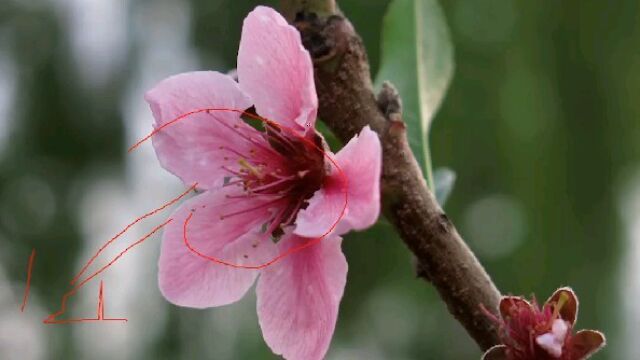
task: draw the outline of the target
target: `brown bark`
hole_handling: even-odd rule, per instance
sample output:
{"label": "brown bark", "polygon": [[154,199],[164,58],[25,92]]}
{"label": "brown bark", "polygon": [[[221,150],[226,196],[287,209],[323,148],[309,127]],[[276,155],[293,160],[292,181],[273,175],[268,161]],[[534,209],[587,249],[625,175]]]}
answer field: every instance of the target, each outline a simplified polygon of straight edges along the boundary
{"label": "brown bark", "polygon": [[[500,294],[483,267],[460,236],[427,187],[424,177],[408,144],[405,124],[401,118],[401,102],[397,93],[390,84],[386,84],[377,98],[374,94],[365,50],[361,40],[348,20],[337,11],[333,0],[282,0],[284,13],[301,33],[304,45],[309,51],[314,62],[316,88],[319,96],[319,116],[340,139],[345,143],[367,125],[379,134],[383,148],[382,196],[385,212],[410,250],[416,255],[418,275],[434,285],[450,311],[483,350],[498,343],[497,331],[493,323],[481,310],[481,306],[496,314]],[[319,7],[325,9],[335,9],[333,14],[316,13],[312,10]]]}

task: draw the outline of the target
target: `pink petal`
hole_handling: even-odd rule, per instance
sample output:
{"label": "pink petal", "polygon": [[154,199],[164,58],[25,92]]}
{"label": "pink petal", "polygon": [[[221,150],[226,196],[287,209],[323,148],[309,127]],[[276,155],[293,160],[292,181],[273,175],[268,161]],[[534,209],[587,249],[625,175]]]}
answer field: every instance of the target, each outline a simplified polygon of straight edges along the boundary
{"label": "pink petal", "polygon": [[[274,353],[279,354],[290,360],[311,360],[322,359],[327,351],[335,328],[339,305],[346,284],[347,264],[341,249],[341,237],[334,236],[323,239],[316,243],[288,256],[271,266],[264,269],[257,286],[257,307],[260,325],[266,342]],[[310,241],[293,235],[285,235],[278,244],[280,253]]]}
{"label": "pink petal", "polygon": [[239,300],[252,285],[258,273],[257,270],[239,269],[219,264],[200,257],[188,249],[184,241],[184,223],[189,214],[193,215],[187,226],[187,236],[189,244],[200,253],[225,261],[243,265],[259,265],[275,257],[276,253],[275,245],[269,240],[257,241],[265,235],[257,233],[262,223],[270,218],[268,207],[262,207],[247,214],[220,219],[222,215],[258,206],[265,203],[254,200],[234,201],[225,197],[234,191],[230,186],[215,192],[206,192],[187,201],[179,207],[171,217],[173,219],[167,226],[164,231],[159,264],[159,286],[162,293],[167,300],[177,305],[198,308],[202,308],[225,305]]}
{"label": "pink petal", "polygon": [[340,226],[341,221],[340,218],[347,200],[344,192],[339,185],[332,185],[330,186],[325,186],[316,192],[310,200],[307,208],[298,213],[296,220],[294,234],[306,237],[322,237],[331,233],[342,234],[348,231],[337,232],[344,229]]}
{"label": "pink petal", "polygon": [[553,323],[551,332],[540,335],[535,338],[536,343],[550,355],[555,358],[560,358],[563,352],[563,348],[566,336],[569,329],[569,326],[565,320],[561,319],[556,319]]}
{"label": "pink petal", "polygon": [[251,97],[258,114],[293,130],[306,133],[306,128],[314,128],[318,104],[313,75],[312,62],[307,51],[302,45],[299,32],[287,23],[281,15],[271,8],[259,6],[245,18],[238,55],[238,76],[241,88]]}
{"label": "pink petal", "polygon": [[[221,183],[223,178],[229,174],[221,170],[222,165],[236,166],[238,157],[226,149],[231,149],[241,153],[248,153],[256,146],[237,133],[258,134],[255,130],[240,120],[240,114],[235,112],[216,111],[209,114],[205,112],[191,115],[165,127],[151,138],[157,155],[163,167],[181,178],[185,184],[190,185],[197,182],[199,188],[209,189]],[[241,92],[237,83],[227,76],[216,72],[205,71],[179,74],[165,79],[145,94],[145,98],[150,105],[155,119],[154,127],[158,128],[187,113],[201,109],[214,108],[224,108],[244,110],[251,106],[249,99]],[[234,130],[233,125],[239,126]]]}
{"label": "pink petal", "polygon": [[367,126],[364,126],[359,136],[352,138],[344,148],[336,154],[336,159],[348,182],[348,211],[342,222],[351,229],[362,230],[374,224],[379,216],[380,208],[380,183],[382,159],[382,150],[378,135]]}
{"label": "pink petal", "polygon": [[382,157],[380,141],[376,133],[366,126],[359,135],[351,139],[347,145],[334,157],[339,166],[342,173],[334,168],[331,178],[309,201],[309,206],[297,215],[295,234],[312,238],[323,236],[340,217],[345,204],[345,196],[343,186],[343,181],[345,177],[348,184],[347,210],[335,229],[336,234],[343,234],[353,229],[361,230],[373,225],[379,216],[380,208],[380,178]]}

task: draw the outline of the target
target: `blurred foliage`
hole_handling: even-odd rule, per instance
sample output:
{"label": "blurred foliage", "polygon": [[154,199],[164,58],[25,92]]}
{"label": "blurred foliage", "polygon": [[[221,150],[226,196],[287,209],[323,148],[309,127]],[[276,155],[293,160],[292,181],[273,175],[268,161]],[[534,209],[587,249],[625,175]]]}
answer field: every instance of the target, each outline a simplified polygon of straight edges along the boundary
{"label": "blurred foliage", "polygon": [[434,190],[437,200],[441,207],[445,207],[446,203],[454,188],[456,179],[456,173],[452,170],[446,167],[442,167],[434,170],[434,182],[435,186]]}
{"label": "blurred foliage", "polygon": [[[457,173],[457,184],[447,204],[447,211],[504,293],[545,295],[562,285],[572,285],[582,300],[579,327],[601,329],[608,335],[609,347],[595,359],[619,359],[625,345],[620,338],[626,314],[620,314],[620,262],[627,246],[617,210],[618,188],[640,164],[640,54],[639,1],[605,2],[596,0],[519,2],[491,0],[441,1],[455,50],[456,72],[430,134],[433,165],[450,167]],[[116,175],[124,172],[123,92],[145,41],[127,43],[127,56],[104,84],[89,88],[81,82],[64,14],[57,1],[8,1],[0,5],[0,66],[0,79],[15,79],[15,98],[7,114],[12,124],[0,147],[0,262],[14,282],[24,282],[24,264],[34,246],[40,253],[33,275],[33,291],[41,297],[47,311],[55,310],[67,280],[75,269],[83,243],[77,218],[78,184],[96,167],[109,167]],[[348,236],[343,245],[351,268],[330,358],[439,359],[476,359],[480,352],[448,313],[429,284],[415,278],[410,255],[384,218],[375,228]],[[190,0],[190,38],[201,68],[227,70],[234,67],[242,19],[258,2],[247,0]],[[207,330],[207,315],[221,310],[198,311],[171,307],[164,332],[145,356],[150,359],[200,358],[224,344],[213,335],[202,340],[195,335]],[[340,0],[340,6],[362,36],[369,53],[372,75],[379,70],[382,20],[389,1]],[[239,333],[243,336],[232,358],[274,359],[259,337],[257,323]],[[56,343],[48,345],[47,358],[68,359],[77,357],[71,332],[62,326]],[[143,12],[152,3],[147,0],[128,5]]]}
{"label": "blurred foliage", "polygon": [[375,81],[379,89],[384,81],[390,81],[396,88],[402,97],[403,111],[403,119],[407,124],[409,142],[418,162],[422,168],[430,188],[435,190],[429,145],[429,132],[432,121],[445,95],[453,73],[453,50],[446,21],[437,0],[394,0],[389,6],[382,28],[382,42],[381,65]]}

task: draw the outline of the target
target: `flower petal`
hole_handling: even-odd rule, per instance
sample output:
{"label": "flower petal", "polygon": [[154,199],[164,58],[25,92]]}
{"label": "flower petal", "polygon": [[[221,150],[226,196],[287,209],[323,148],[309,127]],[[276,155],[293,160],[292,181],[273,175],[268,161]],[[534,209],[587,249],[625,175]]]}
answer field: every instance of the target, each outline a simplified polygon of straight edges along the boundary
{"label": "flower petal", "polygon": [[562,355],[566,336],[569,329],[569,326],[565,320],[561,319],[557,319],[553,321],[552,328],[551,332],[545,333],[536,337],[535,340],[538,345],[545,351],[554,358],[560,358]]}
{"label": "flower petal", "polygon": [[313,75],[312,63],[308,52],[302,45],[299,32],[287,23],[281,15],[269,7],[258,6],[245,18],[242,33],[238,55],[238,76],[241,88],[251,97],[257,111],[260,115],[300,133],[305,133],[307,129],[314,127],[318,104]]}
{"label": "flower petal", "polygon": [[[216,72],[204,71],[179,74],[165,79],[145,94],[145,99],[150,104],[155,120],[154,129],[167,125],[151,138],[157,155],[163,167],[181,178],[185,184],[190,185],[197,182],[198,188],[209,189],[221,183],[223,178],[229,175],[219,167],[225,165],[234,167],[237,163],[236,153],[248,153],[257,146],[244,137],[258,132],[240,120],[240,113],[229,111],[217,111],[196,113],[166,125],[184,114],[204,109],[218,108],[231,109],[242,111],[251,106],[250,100],[240,90],[237,83],[227,76]],[[231,154],[230,149],[236,152]]]}
{"label": "flower petal", "polygon": [[606,345],[606,340],[604,335],[598,331],[590,330],[581,330],[574,335],[571,340],[571,359],[578,360],[583,360],[588,358],[600,349]]}
{"label": "flower petal", "polygon": [[216,263],[198,255],[188,248],[184,240],[185,230],[185,222],[189,214],[193,214],[186,227],[186,232],[189,244],[192,248],[201,253],[225,261],[243,265],[259,265],[275,257],[276,253],[275,245],[267,239],[258,241],[264,234],[257,234],[260,225],[269,219],[269,209],[263,206],[245,215],[233,216],[220,221],[220,216],[244,209],[265,205],[255,200],[233,202],[225,196],[233,192],[230,186],[216,192],[206,192],[187,201],[179,207],[171,217],[172,221],[167,225],[164,231],[159,264],[159,286],[162,293],[167,300],[177,305],[198,308],[202,308],[225,305],[239,300],[252,285],[258,273],[256,270],[240,269]]}
{"label": "flower petal", "polygon": [[[334,233],[340,235],[354,229],[361,230],[373,225],[379,216],[380,208],[380,178],[382,157],[380,141],[376,133],[366,126],[359,135],[351,139],[347,145],[335,155],[335,160],[341,170],[334,169],[331,177],[310,200],[307,208],[299,212],[296,221],[295,233],[300,236],[311,237],[319,237],[325,235],[338,220]],[[347,180],[347,198],[344,193],[344,180]],[[346,202],[346,211],[342,214]]]}
{"label": "flower petal", "polygon": [[[327,351],[335,328],[339,305],[346,284],[347,264],[341,249],[341,237],[326,237],[307,247],[284,258],[279,262],[263,270],[257,286],[257,307],[260,325],[266,342],[275,354],[280,354],[285,358],[291,360],[299,359],[310,360],[322,359]],[[294,235],[285,235],[277,245],[281,254],[290,249],[306,244],[313,240],[298,237]]]}
{"label": "flower petal", "polygon": [[505,345],[495,345],[487,350],[484,354],[481,360],[507,360],[507,349]]}
{"label": "flower petal", "polygon": [[348,199],[339,185],[324,186],[316,192],[309,201],[309,205],[298,213],[295,224],[296,226],[294,232],[297,235],[307,237],[323,237],[329,235],[329,233],[342,234],[347,231],[338,232],[338,230],[342,230],[340,224],[341,220],[340,218],[343,212],[346,214],[345,204]]}
{"label": "flower petal", "polygon": [[[341,222],[341,226],[347,225],[348,229],[362,230],[374,224],[380,214],[380,183],[382,159],[382,151],[379,136],[366,125],[361,131],[359,135],[351,139],[344,148],[336,154],[336,160],[348,181],[348,204],[347,213]],[[336,176],[342,175],[336,172]]]}
{"label": "flower petal", "polygon": [[563,287],[555,291],[553,295],[545,302],[545,305],[556,304],[563,303],[559,311],[561,318],[568,322],[573,326],[577,320],[578,311],[579,305],[577,297],[571,288],[567,287]]}

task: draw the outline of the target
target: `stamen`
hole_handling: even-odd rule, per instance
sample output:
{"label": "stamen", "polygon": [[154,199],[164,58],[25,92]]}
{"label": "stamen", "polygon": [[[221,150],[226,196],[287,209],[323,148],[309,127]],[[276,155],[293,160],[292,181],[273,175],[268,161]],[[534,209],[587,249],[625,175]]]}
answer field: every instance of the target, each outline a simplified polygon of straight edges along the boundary
{"label": "stamen", "polygon": [[226,166],[221,166],[222,169],[232,174],[241,177],[245,175],[242,173],[231,169]]}
{"label": "stamen", "polygon": [[277,196],[281,198],[282,194],[274,193],[246,193],[248,194],[238,195],[226,195],[226,198],[233,199],[242,199],[251,198],[264,197],[268,197]]}
{"label": "stamen", "polygon": [[282,223],[282,218],[285,213],[286,209],[284,206],[272,220],[270,224],[266,230],[265,233],[269,235],[273,233]]}
{"label": "stamen", "polygon": [[269,173],[270,176],[281,179],[286,178],[284,177],[289,178],[289,176],[285,176],[281,175],[282,171],[280,168],[277,168],[276,170]]}
{"label": "stamen", "polygon": [[553,314],[552,319],[556,319],[559,317],[559,313],[563,306],[567,303],[568,299],[568,297],[565,292],[561,293],[559,298],[555,306],[554,305],[554,310]]}
{"label": "stamen", "polygon": [[479,306],[480,309],[483,314],[497,325],[502,325],[503,323],[496,315],[491,312],[481,303]]}
{"label": "stamen", "polygon": [[288,195],[296,186],[297,185],[293,184],[288,187],[277,192],[276,193],[284,196]]}
{"label": "stamen", "polygon": [[239,162],[240,166],[247,170],[247,171],[261,180],[264,178],[264,174],[256,167],[255,167],[248,162],[245,158],[242,158],[238,159],[238,164]]}
{"label": "stamen", "polygon": [[284,147],[289,149],[289,151],[296,152],[296,146],[288,138],[284,136],[277,130],[272,126],[269,125],[265,134],[268,138],[267,141],[271,140],[272,141],[276,142]]}
{"label": "stamen", "polygon": [[532,328],[529,333],[529,349],[530,353],[534,354],[535,352],[534,346],[535,340],[535,332]]}
{"label": "stamen", "polygon": [[[226,146],[220,146],[221,151],[222,150],[226,150],[238,156],[238,157],[247,159],[256,165],[267,165],[263,162],[258,162],[254,160],[256,153],[252,148],[250,152],[251,156],[248,156],[238,151]],[[225,160],[228,160],[228,157],[225,157]]]}
{"label": "stamen", "polygon": [[268,151],[279,156],[281,155],[269,147],[262,143],[257,141],[249,136],[249,135],[242,133],[237,125],[233,126],[230,126],[230,125],[214,116],[214,119],[221,123],[221,124],[237,134],[247,141]]}
{"label": "stamen", "polygon": [[227,214],[220,215],[220,220],[223,220],[230,217],[250,212],[269,206],[274,204],[284,199],[284,197],[280,197],[276,199],[257,206],[255,207],[241,210]]}
{"label": "stamen", "polygon": [[266,123],[266,128],[271,131],[267,134],[272,135],[276,136],[284,142],[289,143],[287,144],[293,145],[289,138],[288,138],[281,133],[280,129],[273,125],[269,123]]}
{"label": "stamen", "polygon": [[270,183],[265,185],[252,188],[250,188],[251,191],[255,193],[261,191],[267,190],[268,189],[286,182],[295,179],[295,176],[289,176],[287,177],[283,177],[278,180],[271,182]]}
{"label": "stamen", "polygon": [[286,208],[283,207],[273,219],[263,225],[262,235],[256,238],[252,243],[252,247],[255,248],[259,245],[260,241],[262,241],[270,237],[273,232],[280,226],[282,217]]}
{"label": "stamen", "polygon": [[298,211],[302,205],[304,201],[303,199],[299,199],[296,204],[292,209],[286,221],[283,222],[283,224],[288,225],[286,224],[291,224],[291,222],[295,219],[295,215],[296,217]]}

